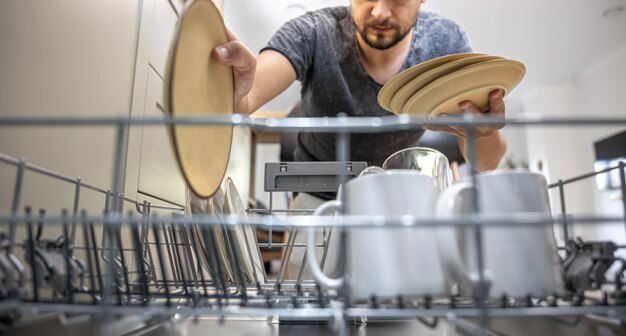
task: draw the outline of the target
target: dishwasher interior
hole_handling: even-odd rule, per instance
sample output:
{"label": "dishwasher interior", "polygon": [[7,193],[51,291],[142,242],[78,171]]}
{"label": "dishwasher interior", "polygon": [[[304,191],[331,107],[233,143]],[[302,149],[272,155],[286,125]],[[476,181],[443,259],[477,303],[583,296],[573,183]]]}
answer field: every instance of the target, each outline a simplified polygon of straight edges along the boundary
{"label": "dishwasher interior", "polygon": [[[297,130],[337,133],[337,161],[323,164],[273,163],[266,165],[265,177],[268,182],[266,192],[334,191],[365,168],[365,163],[349,161],[349,133],[414,129],[424,124],[448,123],[472,128],[501,121],[445,118],[430,120],[404,116],[376,118],[324,118],[257,119],[236,115],[229,117],[143,119],[35,118],[0,118],[4,126],[75,127],[97,124],[118,129],[115,168],[111,186],[96,186],[6,154],[0,154],[0,163],[16,170],[12,188],[1,191],[12,195],[11,212],[0,214],[0,330],[15,335],[50,334],[155,335],[211,334],[328,335],[527,335],[619,335],[626,334],[626,295],[623,284],[626,261],[616,253],[625,247],[610,241],[587,241],[570,235],[571,224],[587,225],[626,224],[624,217],[570,215],[566,210],[567,185],[619,170],[623,207],[626,214],[624,162],[600,171],[565,177],[546,187],[559,191],[561,212],[548,217],[527,216],[485,217],[478,211],[452,220],[430,217],[309,216],[312,209],[274,209],[270,201],[269,209],[247,209],[244,215],[197,214],[184,208],[156,206],[147,201],[132,200],[120,193],[122,184],[124,129],[141,125],[168,127],[175,123],[235,125],[263,132],[287,132]],[[486,280],[483,268],[479,268],[479,289],[472,296],[429,294],[407,297],[380,298],[374,293],[365,299],[352,300],[349,285],[332,289],[304,276],[307,265],[303,258],[299,271],[290,278],[284,276],[293,251],[307,246],[296,242],[297,233],[316,228],[322,233],[314,243],[326,253],[331,233],[343,239],[354,230],[430,230],[436,227],[468,227],[478,240],[475,253],[478,265],[484,265],[484,251],[480,240],[485,230],[503,225],[548,226],[562,238],[558,249],[564,291],[542,295],[488,297],[482,289]],[[233,243],[218,246],[214,229],[229,233],[241,227],[269,230],[269,241],[248,237],[244,252],[250,254],[259,248],[278,249],[283,255],[278,275],[268,276],[263,272],[242,273],[242,260]],[[73,208],[56,213],[49,209],[32,209],[20,193],[27,171],[74,187]],[[626,125],[626,119],[544,119],[520,117],[507,119],[507,127],[541,127],[566,125]],[[81,190],[101,194],[102,213],[88,213],[80,209]],[[272,241],[272,230],[291,231],[287,242]],[[155,214],[156,208],[172,213],[168,216]],[[345,243],[339,250],[340,258],[346,258]],[[610,268],[617,269],[611,277],[604,276]],[[232,265],[228,275],[222,263]],[[470,140],[470,154],[476,149]],[[305,177],[331,176],[321,179]],[[387,274],[398,278],[403,274]],[[473,182],[477,173],[471,172]]]}

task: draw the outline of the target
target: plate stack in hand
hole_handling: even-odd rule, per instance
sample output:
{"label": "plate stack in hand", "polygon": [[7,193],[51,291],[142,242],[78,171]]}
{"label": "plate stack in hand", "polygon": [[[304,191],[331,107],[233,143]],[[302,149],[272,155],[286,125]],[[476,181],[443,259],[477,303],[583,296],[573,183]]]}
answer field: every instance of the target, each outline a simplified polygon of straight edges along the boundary
{"label": "plate stack in hand", "polygon": [[462,112],[458,106],[462,101],[471,101],[481,112],[489,109],[489,93],[500,88],[506,96],[518,85],[525,75],[525,66],[517,61],[501,57],[475,53],[462,53],[449,55],[433,59],[416,65],[399,73],[386,83],[378,94],[378,101],[381,107],[395,114],[408,114],[418,116],[435,116],[439,114],[454,114]]}

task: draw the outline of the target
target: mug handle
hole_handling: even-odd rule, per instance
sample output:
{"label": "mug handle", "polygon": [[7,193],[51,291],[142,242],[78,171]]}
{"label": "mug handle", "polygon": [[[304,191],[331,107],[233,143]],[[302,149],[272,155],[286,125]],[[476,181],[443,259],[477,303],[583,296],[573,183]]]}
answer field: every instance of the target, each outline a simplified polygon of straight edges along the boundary
{"label": "mug handle", "polygon": [[[308,231],[307,250],[307,262],[310,270],[317,281],[322,285],[329,288],[340,288],[344,282],[344,277],[334,279],[327,276],[323,273],[317,262],[315,235],[316,232],[315,227],[310,227]],[[339,211],[341,208],[342,202],[335,200],[324,203],[314,211],[313,216],[320,216],[332,211]]]}
{"label": "mug handle", "polygon": [[[472,293],[476,293],[480,282],[478,270],[473,270],[465,263],[458,246],[458,240],[462,240],[467,243],[474,242],[473,237],[466,232],[462,237],[457,237],[458,227],[448,227],[445,229],[437,229],[438,248],[444,268],[448,273],[452,275],[455,281],[458,281],[461,288],[469,288]],[[471,214],[473,210],[471,209],[472,185],[469,183],[458,183],[444,191],[439,198],[437,203],[436,212],[438,217],[444,219],[451,219],[464,214]],[[489,289],[491,282],[491,272],[485,268],[483,272],[484,276],[485,290]]]}

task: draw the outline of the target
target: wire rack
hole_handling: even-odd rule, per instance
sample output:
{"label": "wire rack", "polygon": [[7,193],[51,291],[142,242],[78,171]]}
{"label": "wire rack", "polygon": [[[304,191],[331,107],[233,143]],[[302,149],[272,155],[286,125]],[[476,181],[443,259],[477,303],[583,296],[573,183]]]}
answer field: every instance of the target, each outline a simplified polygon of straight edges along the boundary
{"label": "wire rack", "polygon": [[[126,197],[121,193],[125,138],[128,128],[136,126],[165,127],[194,124],[243,126],[262,132],[280,132],[301,131],[337,133],[337,162],[348,162],[349,133],[417,129],[423,125],[454,124],[471,128],[502,123],[499,119],[484,118],[478,121],[471,117],[427,119],[404,116],[376,118],[324,118],[256,119],[235,115],[231,117],[191,118],[0,118],[0,126],[77,127],[98,125],[116,128],[117,143],[111,187],[96,186],[1,153],[0,163],[15,168],[16,174],[11,189],[0,192],[12,194],[11,212],[0,215],[0,320],[6,326],[26,315],[56,313],[106,315],[133,315],[155,318],[206,316],[222,317],[239,316],[333,322],[339,335],[343,333],[342,322],[368,319],[417,318],[427,325],[435,325],[439,318],[461,324],[470,323],[461,318],[478,318],[479,323],[465,327],[477,334],[485,333],[488,318],[523,316],[580,316],[592,314],[617,319],[626,318],[626,297],[622,283],[625,262],[611,253],[593,261],[605,260],[605,266],[620,262],[623,266],[614,279],[597,279],[592,286],[570,286],[565,294],[537,297],[489,299],[481,293],[475,297],[446,296],[398,297],[393,300],[381,301],[374,295],[366,302],[352,302],[349,297],[349,289],[331,290],[322,288],[314,281],[301,278],[304,263],[296,280],[284,280],[284,271],[292,249],[299,248],[294,238],[283,244],[272,242],[272,230],[332,226],[344,228],[344,233],[356,228],[421,226],[470,226],[479,236],[485,227],[499,225],[558,225],[565,242],[571,241],[568,224],[601,225],[608,223],[626,223],[625,217],[571,216],[565,209],[566,185],[619,169],[624,213],[626,217],[626,186],[623,162],[614,167],[562,180],[547,187],[559,191],[561,212],[553,217],[509,216],[505,218],[484,217],[477,212],[463,219],[449,220],[404,217],[370,218],[344,215],[334,219],[306,216],[276,216],[287,209],[249,210],[250,216],[184,215],[184,208],[158,206]],[[270,241],[259,244],[266,248],[285,249],[280,272],[275,279],[227,280],[219,271],[219,266],[210,271],[203,267],[203,260],[219,264],[211,250],[203,250],[195,236],[204,235],[214,226],[231,229],[238,225],[248,225],[270,231]],[[73,208],[57,213],[27,207],[29,200],[20,198],[27,170],[74,187]],[[626,125],[626,119],[607,118],[557,119],[524,117],[507,119],[508,127],[529,126]],[[101,195],[104,212],[94,215],[80,210],[81,190],[90,190]],[[558,247],[563,254],[570,254],[585,242]],[[476,160],[475,143],[469,141],[470,164]],[[156,215],[155,209],[171,211],[172,216]],[[325,235],[318,245],[324,248],[329,240]],[[341,181],[347,181],[346,172],[338,172]],[[483,258],[482,246],[478,244],[477,257]],[[236,265],[241,262],[235,255],[230,261]],[[625,247],[615,245],[611,252]]]}

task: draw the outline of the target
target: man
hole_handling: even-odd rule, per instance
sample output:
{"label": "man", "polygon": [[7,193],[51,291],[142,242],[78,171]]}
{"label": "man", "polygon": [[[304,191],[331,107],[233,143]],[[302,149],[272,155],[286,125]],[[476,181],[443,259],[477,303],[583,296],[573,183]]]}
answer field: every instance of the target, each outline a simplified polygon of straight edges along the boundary
{"label": "man", "polygon": [[[462,28],[452,21],[438,15],[419,11],[425,0],[351,0],[351,7],[335,7],[308,13],[285,24],[271,39],[256,60],[249,50],[231,34],[231,41],[215,49],[214,57],[223,64],[233,66],[235,81],[235,111],[239,113],[252,113],[291,85],[296,79],[302,81],[301,114],[306,117],[333,117],[342,111],[353,117],[391,115],[377,104],[377,96],[383,84],[401,71],[429,59],[449,54],[469,52],[471,48]],[[352,134],[350,160],[365,161],[370,165],[380,165],[391,154],[399,150],[416,145],[424,130],[411,130],[388,133]],[[300,133],[294,154],[296,161],[335,161],[335,134]],[[476,140],[478,162],[475,168],[479,170],[495,170],[506,149],[506,141],[496,128],[479,128]],[[331,196],[327,194],[300,194],[292,206],[297,209],[313,209]],[[504,117],[505,107],[501,91],[490,93],[490,114]],[[446,127],[439,130],[455,134],[461,152],[467,157],[466,130],[459,127]],[[294,249],[289,268],[292,274],[297,275],[303,256],[303,249]],[[482,115],[474,105],[465,101],[460,107],[481,117]],[[341,266],[336,263],[324,272],[332,276],[340,274]],[[303,234],[295,242],[304,243]]]}
{"label": "man", "polygon": [[[340,111],[352,116],[378,116],[391,115],[377,104],[377,95],[382,85],[402,70],[429,59],[455,53],[470,52],[471,48],[462,28],[452,21],[436,14],[419,11],[425,0],[351,0],[351,6],[328,8],[308,13],[285,24],[272,38],[256,59],[248,49],[231,34],[231,41],[215,49],[214,57],[223,64],[232,66],[235,78],[235,111],[239,113],[251,113],[289,87],[296,79],[302,81],[302,115],[306,117],[336,116]],[[366,161],[371,165],[380,165],[386,157],[398,150],[416,145],[423,131],[410,130],[390,133],[352,134],[350,159],[354,161]],[[335,161],[335,134],[300,133],[294,158],[298,161]],[[506,141],[497,128],[484,127],[478,130],[476,140],[478,161],[475,168],[481,171],[495,169],[506,149]],[[490,94],[490,114],[504,117],[505,109],[501,91],[495,91]],[[455,135],[460,149],[467,158],[466,130],[460,127],[447,127],[439,129]],[[483,116],[473,104],[466,102],[460,104],[461,109]]]}

